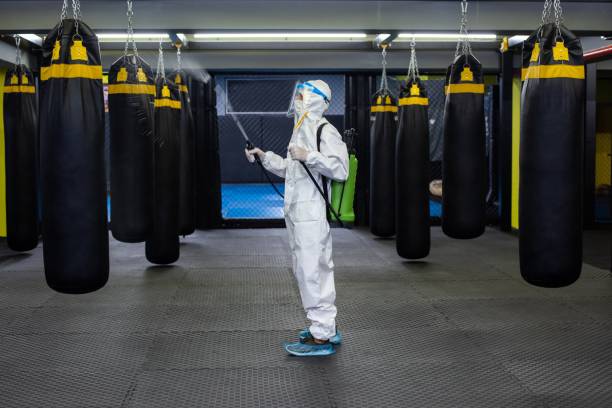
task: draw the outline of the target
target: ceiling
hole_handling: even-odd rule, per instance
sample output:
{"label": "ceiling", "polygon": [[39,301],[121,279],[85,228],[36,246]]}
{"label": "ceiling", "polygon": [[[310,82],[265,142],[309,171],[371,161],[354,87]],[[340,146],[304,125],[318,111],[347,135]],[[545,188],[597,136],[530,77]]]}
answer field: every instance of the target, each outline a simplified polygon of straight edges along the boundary
{"label": "ceiling", "polygon": [[[171,32],[175,33],[261,31],[322,31],[359,32],[371,34],[405,32],[456,32],[458,28],[459,1],[424,1],[396,0],[378,1],[356,0],[307,1],[291,0],[164,0],[134,0],[134,28],[140,32]],[[183,54],[187,64],[212,69],[309,69],[313,70],[334,69],[375,69],[380,66],[380,53],[369,37],[365,42],[246,43],[227,42],[203,43],[189,43]],[[469,25],[471,33],[494,33],[499,35],[526,34],[538,27],[543,0],[499,1],[469,1]],[[45,33],[57,23],[62,1],[37,0],[0,1],[0,33]],[[571,1],[562,1],[566,26],[585,37],[594,44],[602,34],[610,35],[612,31],[612,1]],[[99,33],[124,31],[126,25],[125,2],[121,0],[83,0],[81,6],[83,20]],[[418,42],[420,65],[426,69],[443,69],[454,53],[454,43],[428,43]],[[489,69],[497,69],[498,41],[475,45],[477,55]],[[407,43],[395,43],[389,54],[390,69],[406,67],[408,59]],[[120,55],[123,44],[103,44],[104,65],[108,64]],[[155,44],[142,44],[143,55],[155,60]]]}

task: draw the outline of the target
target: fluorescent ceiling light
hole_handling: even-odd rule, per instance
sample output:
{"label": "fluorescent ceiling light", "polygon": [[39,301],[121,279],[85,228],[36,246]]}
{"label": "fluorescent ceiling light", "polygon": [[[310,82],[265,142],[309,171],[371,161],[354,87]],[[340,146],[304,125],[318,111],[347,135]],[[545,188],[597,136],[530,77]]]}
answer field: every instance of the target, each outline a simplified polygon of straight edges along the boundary
{"label": "fluorescent ceiling light", "polygon": [[274,42],[293,41],[297,42],[302,41],[347,41],[362,40],[367,38],[367,34],[363,33],[334,33],[314,32],[304,33],[292,32],[290,33],[251,32],[247,33],[197,33],[193,35],[196,41],[200,40],[214,42],[233,42],[237,41],[256,42]]}
{"label": "fluorescent ceiling light", "polygon": [[521,43],[525,41],[529,36],[527,35],[514,35],[508,39],[508,44],[509,46],[513,46]]}
{"label": "fluorescent ceiling light", "polygon": [[376,36],[376,42],[378,43],[382,43],[388,39],[391,35],[392,34],[386,33],[381,33]]}
{"label": "fluorescent ceiling light", "polygon": [[[169,39],[169,35],[166,33],[134,33],[133,35],[135,40],[138,42],[157,42],[161,39]],[[103,42],[122,42],[126,41],[127,37],[127,33],[98,33],[97,38]]]}
{"label": "fluorescent ceiling light", "polygon": [[[409,41],[413,39],[411,38],[419,39],[422,41],[441,42],[445,42],[456,41],[462,37],[456,33],[401,33],[397,36],[399,41]],[[467,38],[472,41],[493,41],[497,40],[497,35],[488,33],[484,34],[478,33],[471,34],[467,34]]]}
{"label": "fluorescent ceiling light", "polygon": [[19,34],[19,38],[20,37],[30,42],[39,46],[43,45],[42,44],[42,38],[39,36],[35,34]]}

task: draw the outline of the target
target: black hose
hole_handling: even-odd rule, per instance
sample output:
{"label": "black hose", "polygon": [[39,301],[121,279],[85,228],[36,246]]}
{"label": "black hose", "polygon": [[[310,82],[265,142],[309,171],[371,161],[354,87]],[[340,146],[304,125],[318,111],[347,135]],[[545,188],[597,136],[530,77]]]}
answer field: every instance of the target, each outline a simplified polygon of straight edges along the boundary
{"label": "black hose", "polygon": [[[284,200],[284,196],[280,191],[276,185],[272,180],[264,166],[261,160],[257,154],[254,155],[256,161],[263,171],[263,173],[269,183],[278,195]],[[247,141],[246,146],[247,149],[250,150],[254,149],[254,145],[249,141]]]}
{"label": "black hose", "polygon": [[311,180],[315,185],[317,189],[324,199],[327,208],[332,214],[342,228],[346,228],[344,224],[337,213],[326,198],[326,195],[321,187],[314,177],[309,169],[304,162],[300,161],[300,163],[306,171]]}

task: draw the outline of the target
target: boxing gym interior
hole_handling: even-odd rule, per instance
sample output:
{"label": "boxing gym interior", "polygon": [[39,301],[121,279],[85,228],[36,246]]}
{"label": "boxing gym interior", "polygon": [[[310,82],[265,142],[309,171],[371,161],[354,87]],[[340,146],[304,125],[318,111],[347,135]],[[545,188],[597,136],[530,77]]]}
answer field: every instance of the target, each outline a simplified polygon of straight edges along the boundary
{"label": "boxing gym interior", "polygon": [[0,0],[0,408],[264,407],[612,408],[612,2],[605,0],[329,0]]}

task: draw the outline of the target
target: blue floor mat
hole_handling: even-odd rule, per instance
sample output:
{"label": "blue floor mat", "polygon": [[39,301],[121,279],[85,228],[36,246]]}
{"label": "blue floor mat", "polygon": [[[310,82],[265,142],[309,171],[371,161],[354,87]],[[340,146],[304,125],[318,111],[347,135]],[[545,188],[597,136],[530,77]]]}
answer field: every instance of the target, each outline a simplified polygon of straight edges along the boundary
{"label": "blue floor mat", "polygon": [[433,217],[440,218],[442,213],[442,209],[441,202],[435,201],[430,199],[429,203],[430,207],[430,217]]}
{"label": "blue floor mat", "polygon": [[[283,210],[283,200],[276,193],[269,184],[222,184],[222,217],[225,219],[281,219],[284,217]],[[430,199],[430,217],[441,217],[441,203]],[[110,222],[111,216],[110,194],[107,198],[108,219]],[[275,184],[283,194],[284,192],[284,184]]]}
{"label": "blue floor mat", "polygon": [[[283,218],[283,200],[274,190],[270,184],[222,184],[222,217],[225,219],[278,219]],[[276,184],[281,193],[284,193],[284,183]]]}
{"label": "blue floor mat", "polygon": [[[222,184],[222,215],[224,219],[278,219],[283,218],[283,200],[275,192],[269,184]],[[441,203],[430,200],[430,217],[441,217]],[[284,192],[284,184],[275,184],[283,194]]]}

